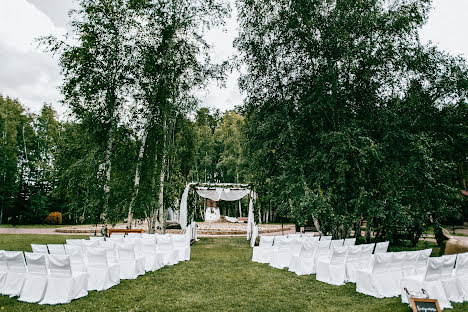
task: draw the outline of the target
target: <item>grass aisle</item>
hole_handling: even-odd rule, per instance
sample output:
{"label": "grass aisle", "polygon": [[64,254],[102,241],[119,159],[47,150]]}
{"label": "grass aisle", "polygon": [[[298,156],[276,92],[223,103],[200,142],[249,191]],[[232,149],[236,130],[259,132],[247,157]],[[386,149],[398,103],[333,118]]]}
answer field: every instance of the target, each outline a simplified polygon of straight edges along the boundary
{"label": "grass aisle", "polygon": [[[266,265],[251,262],[251,249],[244,238],[220,239],[203,239],[192,246],[192,260],[139,277],[137,280],[124,280],[117,286],[102,292],[90,292],[87,297],[74,301],[70,304],[50,307],[23,303],[0,295],[0,307],[4,306],[4,311],[300,311],[410,311],[408,307],[400,303],[399,298],[377,299],[356,293],[354,284],[337,287],[315,281],[315,276],[298,276],[287,271],[274,269]],[[63,243],[68,236],[40,235],[0,235],[0,249],[19,250],[30,250],[29,242],[42,243]],[[468,310],[468,304],[454,304],[454,312]]]}

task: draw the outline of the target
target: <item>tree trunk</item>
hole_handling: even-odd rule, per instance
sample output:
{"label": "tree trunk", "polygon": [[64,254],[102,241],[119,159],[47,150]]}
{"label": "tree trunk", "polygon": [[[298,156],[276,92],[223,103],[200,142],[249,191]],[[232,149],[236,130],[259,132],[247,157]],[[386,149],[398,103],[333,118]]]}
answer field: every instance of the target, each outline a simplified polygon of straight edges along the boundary
{"label": "tree trunk", "polygon": [[[5,111],[5,124],[3,133],[2,138],[5,151],[6,153],[7,147],[7,140],[8,120],[8,109],[5,104],[6,113]],[[3,192],[2,191],[2,195],[0,211],[0,224],[3,224],[2,219],[3,221],[4,203],[5,193]],[[6,183],[6,173],[7,161],[5,156],[3,160],[4,161],[4,165],[5,171],[3,174],[3,184],[5,187]]]}
{"label": "tree trunk", "polygon": [[111,159],[113,148],[113,131],[114,125],[112,121],[113,117],[111,117],[111,123],[109,133],[108,132],[107,145],[105,159],[105,178],[106,176],[105,183],[103,188],[104,192],[105,199],[104,197],[103,220],[103,227],[102,231],[103,236],[107,236],[108,227],[107,218],[109,203],[110,190],[111,170],[112,164]]}
{"label": "tree trunk", "polygon": [[[158,206],[157,204],[158,211],[158,215],[159,219],[158,221],[160,229],[160,233],[165,233],[164,218],[164,185],[165,173],[166,151],[166,127],[167,123],[165,118],[164,118],[162,131],[163,135],[162,148],[162,152],[160,172],[159,181],[159,187]],[[157,220],[155,217],[155,222]]]}
{"label": "tree trunk", "polygon": [[148,117],[146,122],[141,145],[139,151],[135,172],[134,183],[134,190],[132,194],[131,200],[129,205],[127,221],[127,229],[131,229],[133,217],[133,208],[135,200],[138,195],[139,191],[140,177],[140,172],[146,145],[146,141],[148,133],[152,118],[151,112]]}

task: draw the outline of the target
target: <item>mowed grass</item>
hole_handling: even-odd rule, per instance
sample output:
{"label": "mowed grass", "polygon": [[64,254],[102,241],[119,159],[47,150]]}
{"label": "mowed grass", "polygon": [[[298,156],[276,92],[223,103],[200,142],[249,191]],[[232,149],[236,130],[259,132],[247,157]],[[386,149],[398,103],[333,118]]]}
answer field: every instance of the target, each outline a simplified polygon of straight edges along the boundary
{"label": "mowed grass", "polygon": [[[252,250],[244,238],[206,238],[192,245],[191,260],[144,275],[135,280],[124,280],[118,285],[108,290],[100,292],[89,292],[88,296],[66,305],[52,306],[44,306],[23,303],[0,295],[0,307],[4,306],[4,311],[270,311],[392,311],[410,311],[407,305],[400,303],[400,298],[378,299],[356,293],[354,283],[343,286],[333,286],[316,281],[314,276],[298,276],[286,270],[273,269],[267,265],[250,262]],[[62,243],[69,236],[41,235],[0,235],[0,249],[19,250],[30,250],[29,243]],[[454,311],[468,311],[468,304],[454,304]]]}

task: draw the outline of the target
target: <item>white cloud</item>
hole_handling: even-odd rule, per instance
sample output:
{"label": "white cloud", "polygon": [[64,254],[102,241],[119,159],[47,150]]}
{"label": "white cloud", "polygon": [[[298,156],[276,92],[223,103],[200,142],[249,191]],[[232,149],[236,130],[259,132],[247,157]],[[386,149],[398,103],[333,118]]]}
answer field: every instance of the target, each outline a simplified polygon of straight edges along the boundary
{"label": "white cloud", "polygon": [[21,103],[35,112],[39,111],[45,101],[50,104],[59,112],[63,112],[62,106],[58,103],[61,98],[60,93],[57,89],[61,82],[61,77],[57,59],[42,51],[35,39],[39,37],[52,34],[58,36],[62,35],[66,30],[55,26],[48,16],[31,4],[23,0],[1,0],[0,5],[0,94],[19,99]]}
{"label": "white cloud", "polygon": [[466,30],[468,26],[468,20],[466,15],[468,11],[468,0],[433,0],[433,9],[431,10],[427,24],[420,30],[421,41],[426,43],[430,41],[441,49],[453,55],[462,55],[468,60],[468,43],[466,39]]}

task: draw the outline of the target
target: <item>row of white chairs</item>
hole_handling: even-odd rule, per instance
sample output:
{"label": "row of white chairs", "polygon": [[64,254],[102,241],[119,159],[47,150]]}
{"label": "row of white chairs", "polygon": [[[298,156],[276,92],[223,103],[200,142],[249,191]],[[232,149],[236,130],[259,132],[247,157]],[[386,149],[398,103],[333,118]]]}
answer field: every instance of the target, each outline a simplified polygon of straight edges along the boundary
{"label": "row of white chairs", "polygon": [[[154,271],[168,265],[173,265],[181,261],[186,261],[190,259],[190,237],[186,235],[140,235],[136,236],[114,236],[106,240],[102,237],[90,237],[90,240],[78,239],[67,239],[67,244],[50,244],[46,245],[30,244],[34,253],[25,253],[23,258],[23,252],[0,252],[0,294],[19,297],[19,301],[38,302],[42,304],[62,304],[87,295],[87,291],[94,290],[100,291],[108,289],[113,286],[119,284],[121,279],[134,279],[148,271]],[[60,283],[60,277],[65,286],[60,292],[56,289]],[[57,265],[62,270],[57,270]]]}
{"label": "row of white chairs", "polygon": [[432,257],[428,259],[426,270],[413,275],[408,275],[403,277],[400,283],[400,290],[402,302],[409,303],[409,297],[425,295],[423,291],[430,297],[438,300],[441,309],[452,308],[451,303],[459,303],[468,301],[468,252],[454,255],[446,255],[439,257]]}

